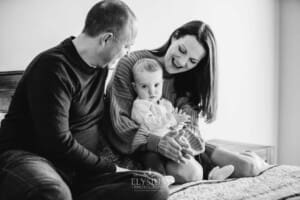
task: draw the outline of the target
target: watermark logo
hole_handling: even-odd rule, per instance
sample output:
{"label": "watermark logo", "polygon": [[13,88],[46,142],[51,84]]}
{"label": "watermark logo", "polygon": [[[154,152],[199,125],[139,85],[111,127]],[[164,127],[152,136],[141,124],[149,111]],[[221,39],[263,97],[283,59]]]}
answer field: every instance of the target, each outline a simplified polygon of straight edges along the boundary
{"label": "watermark logo", "polygon": [[132,178],[131,179],[131,183],[133,190],[138,191],[144,191],[148,190],[149,191],[158,190],[161,186],[161,179],[156,175],[150,171],[147,171],[142,174],[137,174]]}

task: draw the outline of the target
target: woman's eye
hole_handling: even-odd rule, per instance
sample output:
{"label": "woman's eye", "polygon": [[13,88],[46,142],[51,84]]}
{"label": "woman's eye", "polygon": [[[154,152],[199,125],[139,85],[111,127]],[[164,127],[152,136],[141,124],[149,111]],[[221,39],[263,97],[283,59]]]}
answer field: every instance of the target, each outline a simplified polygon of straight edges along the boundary
{"label": "woman's eye", "polygon": [[185,54],[186,52],[186,50],[181,46],[178,47],[178,48],[180,52],[180,53]]}
{"label": "woman's eye", "polygon": [[192,64],[196,64],[198,62],[193,59],[190,59],[190,60]]}
{"label": "woman's eye", "polygon": [[159,83],[157,83],[156,82],[155,87],[158,87],[159,85]]}
{"label": "woman's eye", "polygon": [[145,85],[140,86],[144,89],[148,86]]}

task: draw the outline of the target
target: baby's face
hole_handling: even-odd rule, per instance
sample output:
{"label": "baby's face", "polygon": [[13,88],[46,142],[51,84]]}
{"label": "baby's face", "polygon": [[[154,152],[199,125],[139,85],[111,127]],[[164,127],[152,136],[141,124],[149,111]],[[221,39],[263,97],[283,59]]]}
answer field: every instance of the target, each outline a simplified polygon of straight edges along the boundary
{"label": "baby's face", "polygon": [[138,98],[148,100],[153,102],[157,101],[161,98],[162,94],[163,79],[162,78],[162,70],[158,70],[154,72],[150,72],[146,71],[137,73],[135,79],[134,87],[136,92],[138,96]]}

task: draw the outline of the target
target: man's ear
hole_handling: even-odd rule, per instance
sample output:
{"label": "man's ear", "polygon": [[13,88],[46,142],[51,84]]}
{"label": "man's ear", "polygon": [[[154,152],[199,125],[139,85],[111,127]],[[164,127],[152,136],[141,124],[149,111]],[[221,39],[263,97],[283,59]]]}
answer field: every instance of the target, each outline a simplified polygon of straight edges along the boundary
{"label": "man's ear", "polygon": [[105,45],[112,41],[113,39],[113,33],[109,32],[104,32],[106,33],[102,33],[99,38],[99,43],[103,45]]}

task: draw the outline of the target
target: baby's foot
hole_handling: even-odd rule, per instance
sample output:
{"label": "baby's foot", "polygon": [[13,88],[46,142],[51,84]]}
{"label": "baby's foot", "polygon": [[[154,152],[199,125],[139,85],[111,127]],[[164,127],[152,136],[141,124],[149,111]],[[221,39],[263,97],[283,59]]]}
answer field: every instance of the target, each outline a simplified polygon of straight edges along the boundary
{"label": "baby's foot", "polygon": [[220,168],[219,166],[214,167],[210,172],[208,176],[208,180],[224,180],[230,176],[234,171],[234,166],[232,165],[227,165],[225,166]]}

